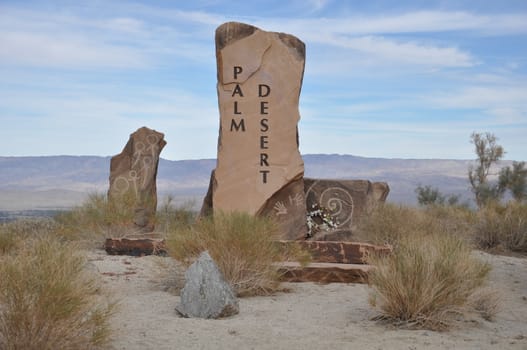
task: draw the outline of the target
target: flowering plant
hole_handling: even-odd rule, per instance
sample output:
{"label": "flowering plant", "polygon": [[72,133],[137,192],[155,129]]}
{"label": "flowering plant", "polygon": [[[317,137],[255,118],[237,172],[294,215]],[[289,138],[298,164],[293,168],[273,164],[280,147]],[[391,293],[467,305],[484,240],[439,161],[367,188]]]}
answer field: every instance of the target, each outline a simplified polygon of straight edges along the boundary
{"label": "flowering plant", "polygon": [[330,210],[316,203],[312,205],[311,210],[307,212],[306,220],[308,228],[308,231],[305,238],[310,238],[317,232],[322,231],[320,230],[328,231],[332,230],[338,227],[339,225],[338,219],[335,218],[331,215]]}

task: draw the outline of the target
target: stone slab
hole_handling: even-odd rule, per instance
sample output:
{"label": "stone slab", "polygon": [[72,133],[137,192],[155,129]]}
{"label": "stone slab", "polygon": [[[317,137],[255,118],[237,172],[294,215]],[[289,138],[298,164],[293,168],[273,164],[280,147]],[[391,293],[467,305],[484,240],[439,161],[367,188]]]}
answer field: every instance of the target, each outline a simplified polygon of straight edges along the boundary
{"label": "stone slab", "polygon": [[285,282],[306,282],[329,283],[367,283],[368,277],[368,273],[373,267],[369,265],[359,264],[346,264],[324,263],[311,263],[303,267],[299,262],[283,262],[277,264],[279,271],[281,274],[281,280]]}
{"label": "stone slab", "polygon": [[319,241],[280,241],[276,242],[283,247],[293,244],[299,245],[301,249],[303,249],[310,253],[314,262],[327,263],[350,264],[366,264],[366,259],[369,254],[390,254],[393,249],[389,246],[379,246],[367,243],[355,242],[320,241]]}
{"label": "stone slab", "polygon": [[105,251],[110,255],[127,255],[134,256],[157,255],[167,256],[166,245],[164,239],[140,238],[107,238],[105,242]]}

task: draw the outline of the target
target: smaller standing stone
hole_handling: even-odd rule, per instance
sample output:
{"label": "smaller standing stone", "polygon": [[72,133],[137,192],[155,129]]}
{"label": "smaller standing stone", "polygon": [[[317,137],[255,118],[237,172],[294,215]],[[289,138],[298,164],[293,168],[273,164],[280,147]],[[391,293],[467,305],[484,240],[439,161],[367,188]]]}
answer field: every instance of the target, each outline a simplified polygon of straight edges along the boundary
{"label": "smaller standing stone", "polygon": [[222,274],[208,252],[203,252],[196,261],[188,269],[185,274],[186,281],[185,285],[180,294],[181,299],[180,304],[176,307],[176,311],[184,317],[214,319],[232,316],[239,313],[239,308],[238,301],[231,287],[225,280]]}
{"label": "smaller standing stone", "polygon": [[144,232],[148,232],[154,230],[154,225],[155,213],[157,205],[157,197],[156,180],[160,153],[166,144],[164,138],[164,134],[146,127],[142,127],[130,135],[129,140],[121,153],[111,158],[108,198],[112,201],[115,201],[123,206],[130,206],[130,208],[135,214],[133,223],[137,229]]}

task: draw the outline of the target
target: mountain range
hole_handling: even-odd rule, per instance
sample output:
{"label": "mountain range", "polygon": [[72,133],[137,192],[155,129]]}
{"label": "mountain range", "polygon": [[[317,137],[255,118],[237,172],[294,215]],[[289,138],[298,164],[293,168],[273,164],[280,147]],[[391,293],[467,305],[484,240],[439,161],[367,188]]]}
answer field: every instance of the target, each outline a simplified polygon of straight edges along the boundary
{"label": "mountain range", "polygon": [[[105,193],[108,188],[110,157],[90,156],[45,156],[41,157],[0,157],[0,211],[65,209],[82,203],[89,193]],[[471,160],[407,159],[368,158],[351,155],[325,154],[308,154],[303,156],[305,167],[305,177],[335,179],[360,179],[387,182],[390,187],[389,202],[411,205],[416,204],[415,188],[419,185],[430,185],[438,189],[444,194],[459,194],[464,201],[471,198],[467,174]],[[160,159],[157,180],[159,203],[170,195],[178,205],[187,202],[199,207],[207,189],[211,172],[216,164],[216,159],[186,160],[175,161]],[[503,161],[498,167],[509,165],[510,161]]]}

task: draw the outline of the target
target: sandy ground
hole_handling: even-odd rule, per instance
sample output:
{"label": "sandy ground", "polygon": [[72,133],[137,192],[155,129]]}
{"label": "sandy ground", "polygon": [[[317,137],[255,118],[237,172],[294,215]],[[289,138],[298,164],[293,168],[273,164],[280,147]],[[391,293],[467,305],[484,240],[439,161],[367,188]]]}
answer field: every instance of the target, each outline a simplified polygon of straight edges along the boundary
{"label": "sandy ground", "polygon": [[89,251],[90,268],[102,275],[104,283],[119,301],[119,309],[113,319],[115,334],[112,344],[113,349],[295,349],[466,349],[527,349],[527,259],[492,255],[476,252],[480,258],[493,264],[489,286],[498,290],[501,300],[501,307],[494,321],[490,322],[475,316],[468,319],[446,332],[395,329],[372,320],[376,312],[368,304],[368,286],[359,284],[343,284],[287,283],[283,285],[292,291],[265,297],[240,298],[240,314],[227,319],[217,320],[188,319],[179,317],[174,309],[180,299],[169,287],[181,282],[182,271],[173,267],[172,259],[152,256],[143,257],[109,256],[103,251]]}

